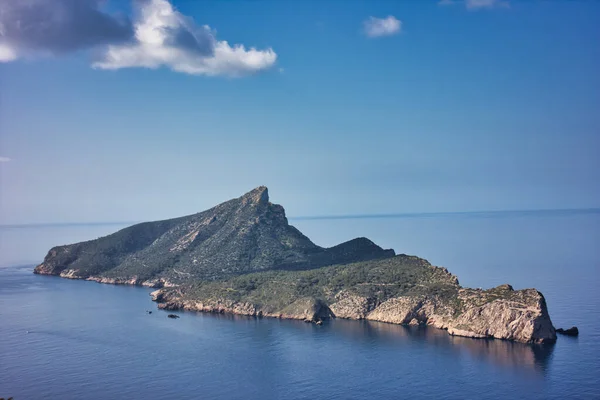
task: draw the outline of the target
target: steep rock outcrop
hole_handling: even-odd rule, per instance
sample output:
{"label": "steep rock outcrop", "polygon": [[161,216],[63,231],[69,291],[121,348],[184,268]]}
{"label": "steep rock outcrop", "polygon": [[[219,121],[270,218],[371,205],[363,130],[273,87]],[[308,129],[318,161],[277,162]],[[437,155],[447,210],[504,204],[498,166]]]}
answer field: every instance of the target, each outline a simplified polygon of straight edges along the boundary
{"label": "steep rock outcrop", "polygon": [[523,342],[533,342],[537,343],[552,342],[556,340],[556,334],[549,315],[545,299],[541,293],[534,289],[526,289],[517,291],[500,287],[487,291],[464,289],[460,291],[459,298],[463,303],[463,312],[453,319],[448,329],[449,333],[461,336],[480,337],[495,337]]}

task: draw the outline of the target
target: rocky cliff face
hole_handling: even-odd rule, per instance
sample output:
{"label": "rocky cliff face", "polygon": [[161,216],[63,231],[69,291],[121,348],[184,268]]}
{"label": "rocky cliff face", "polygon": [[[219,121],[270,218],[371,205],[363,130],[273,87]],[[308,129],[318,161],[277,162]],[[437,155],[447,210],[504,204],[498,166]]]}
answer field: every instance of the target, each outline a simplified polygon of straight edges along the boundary
{"label": "rocky cliff face", "polygon": [[330,318],[364,319],[399,324],[423,324],[446,330],[452,335],[476,338],[497,338],[530,343],[555,342],[556,336],[543,295],[534,289],[515,290],[507,284],[486,291],[460,287],[457,278],[444,268],[439,268],[418,257],[403,255],[395,256],[393,250],[385,250],[365,238],[358,238],[330,248],[318,247],[287,221],[283,207],[269,202],[267,187],[259,187],[244,195],[197,214],[169,220],[135,225],[100,239],[52,248],[34,272],[112,284],[141,285],[160,289],[151,294],[160,308],[296,319],[316,322]]}
{"label": "rocky cliff face", "polygon": [[[272,317],[318,321],[329,318],[363,319],[397,324],[427,325],[446,330],[452,335],[476,338],[495,338],[530,343],[551,343],[557,339],[543,295],[534,289],[514,290],[508,285],[486,290],[462,288],[455,277],[443,269],[432,266],[423,259],[401,255],[393,258],[297,272],[259,273],[207,285],[166,288],[153,292],[153,300],[159,303],[159,308]],[[303,282],[314,284],[308,291]]]}
{"label": "rocky cliff face", "polygon": [[141,284],[150,281],[182,282],[192,279],[212,280],[257,271],[275,269],[303,269],[335,264],[394,256],[393,250],[384,250],[366,238],[358,238],[331,248],[318,247],[299,231],[288,223],[283,207],[269,202],[267,187],[259,187],[241,197],[228,201],[201,213],[170,220],[138,224],[97,240],[56,247],[50,250],[43,262],[35,268],[35,273],[57,275],[68,278],[107,281],[113,280],[117,283]]}
{"label": "rocky cliff face", "polygon": [[436,298],[403,296],[389,299],[378,305],[374,305],[372,300],[357,296],[345,296],[343,300],[330,304],[315,298],[302,298],[282,309],[274,309],[250,302],[219,298],[204,300],[190,300],[171,291],[160,289],[152,293],[154,301],[159,302],[158,307],[162,309],[234,314],[251,316],[296,319],[314,322],[332,318],[361,319],[405,325],[427,325],[446,330],[450,335],[474,338],[492,338],[510,340],[526,343],[552,343],[556,341],[556,334],[548,313],[543,296],[533,288],[516,292],[516,296],[526,301],[514,301],[510,299],[496,299],[486,305],[464,304],[464,310],[457,315],[457,310],[452,304]]}
{"label": "rocky cliff face", "polygon": [[428,325],[447,330],[450,335],[478,338],[496,338],[529,343],[550,343],[556,341],[556,333],[549,316],[545,300],[542,294],[534,289],[515,291],[510,290],[497,297],[498,288],[485,291],[459,288],[457,298],[447,299],[425,296],[421,297],[407,296],[394,297],[373,308],[365,306],[366,302],[364,298],[350,300],[355,304],[360,303],[359,307],[350,307],[348,299],[332,304],[331,309],[338,318],[363,319],[399,324],[418,325]]}

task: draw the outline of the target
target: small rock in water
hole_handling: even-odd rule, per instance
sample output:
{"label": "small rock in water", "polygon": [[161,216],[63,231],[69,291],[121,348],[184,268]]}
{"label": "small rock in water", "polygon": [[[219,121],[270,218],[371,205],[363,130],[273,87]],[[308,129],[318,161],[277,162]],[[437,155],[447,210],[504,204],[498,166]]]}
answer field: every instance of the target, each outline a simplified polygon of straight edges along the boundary
{"label": "small rock in water", "polygon": [[578,336],[579,332],[577,327],[573,326],[573,327],[566,329],[561,329],[563,328],[556,329],[556,332],[567,336]]}
{"label": "small rock in water", "polygon": [[169,318],[175,319],[180,318],[178,315],[173,314],[169,314],[168,317]]}

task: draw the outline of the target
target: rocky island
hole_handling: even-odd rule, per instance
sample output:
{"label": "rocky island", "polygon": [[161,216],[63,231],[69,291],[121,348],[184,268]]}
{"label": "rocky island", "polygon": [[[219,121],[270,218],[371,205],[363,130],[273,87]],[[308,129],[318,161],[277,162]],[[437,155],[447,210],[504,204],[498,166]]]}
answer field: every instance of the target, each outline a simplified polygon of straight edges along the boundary
{"label": "rocky island", "polygon": [[330,248],[321,248],[288,223],[283,207],[270,202],[267,187],[259,187],[244,195],[194,215],[162,221],[137,224],[99,239],[52,248],[42,263],[35,268],[34,273],[115,284],[141,285],[156,288],[151,295],[161,309],[227,313],[261,317],[286,318],[317,322],[332,318],[362,319],[399,324],[427,325],[446,330],[452,335],[480,338],[497,338],[529,343],[553,343],[557,338],[543,295],[535,289],[515,290],[508,284],[486,290],[463,288],[457,278],[444,268],[435,267],[423,259],[383,249],[366,238],[357,238]]}

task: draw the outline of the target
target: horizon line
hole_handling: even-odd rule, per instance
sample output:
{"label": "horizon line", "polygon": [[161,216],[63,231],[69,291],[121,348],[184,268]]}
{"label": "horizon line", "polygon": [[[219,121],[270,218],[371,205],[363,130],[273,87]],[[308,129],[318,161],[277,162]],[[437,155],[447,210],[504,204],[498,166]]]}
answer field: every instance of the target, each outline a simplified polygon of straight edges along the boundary
{"label": "horizon line", "polygon": [[568,208],[546,209],[525,209],[503,210],[464,211],[425,212],[392,213],[372,214],[358,214],[310,216],[291,217],[288,219],[303,220],[331,220],[354,219],[361,219],[408,218],[434,217],[467,215],[476,216],[489,216],[506,214],[519,215],[550,214],[564,213],[585,214],[591,214],[600,213],[600,208],[596,207],[588,208]]}
{"label": "horizon line", "polygon": [[[466,211],[424,212],[389,213],[375,214],[356,214],[320,215],[288,217],[289,220],[303,221],[318,220],[339,220],[362,219],[383,219],[387,218],[392,219],[417,218],[456,216],[493,216],[510,214],[523,216],[539,214],[555,214],[560,213],[591,214],[600,213],[600,207],[592,207],[590,208],[570,208],[548,209],[526,209],[504,210]],[[98,226],[121,225],[133,225],[145,222],[154,222],[152,221],[97,221],[93,222],[58,222],[7,224],[0,224],[0,228],[19,228],[42,227],[73,226],[87,226],[94,225]]]}

